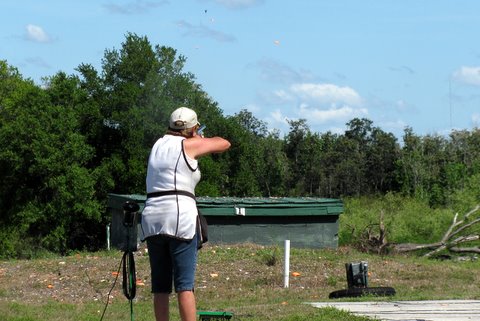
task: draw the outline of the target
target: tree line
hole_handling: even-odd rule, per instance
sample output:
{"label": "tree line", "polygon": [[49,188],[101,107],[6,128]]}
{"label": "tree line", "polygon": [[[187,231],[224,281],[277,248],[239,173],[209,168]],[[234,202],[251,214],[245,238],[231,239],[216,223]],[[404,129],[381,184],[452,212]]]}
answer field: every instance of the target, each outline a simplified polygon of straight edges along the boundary
{"label": "tree line", "polygon": [[171,111],[180,106],[193,107],[208,126],[206,134],[226,137],[233,144],[229,152],[200,159],[203,180],[197,188],[197,196],[276,197],[326,197],[341,198],[349,196],[381,195],[393,192],[424,199],[433,207],[448,206],[453,191],[466,187],[472,178],[480,176],[480,129],[453,131],[448,137],[437,135],[418,136],[407,126],[401,144],[393,134],[384,131],[367,118],[349,120],[345,134],[312,132],[305,119],[289,120],[290,131],[282,137],[279,132],[269,130],[268,125],[245,109],[228,117],[196,81],[194,75],[183,70],[186,58],[170,47],[151,44],[147,38],[128,33],[120,48],[105,50],[100,71],[89,64],[80,64],[72,76],[62,72],[44,78],[41,86],[22,76],[18,69],[0,60],[0,237],[0,257],[28,257],[42,250],[64,253],[74,250],[95,250],[104,247],[105,226],[111,219],[105,209],[108,193],[127,194],[145,194],[146,163],[151,146],[165,131]]}

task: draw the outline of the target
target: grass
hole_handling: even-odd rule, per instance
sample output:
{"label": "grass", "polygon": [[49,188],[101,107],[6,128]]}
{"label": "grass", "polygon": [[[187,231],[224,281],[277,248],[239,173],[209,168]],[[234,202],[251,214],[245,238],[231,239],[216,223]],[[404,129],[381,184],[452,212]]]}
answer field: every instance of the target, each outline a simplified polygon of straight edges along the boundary
{"label": "grass", "polygon": [[[357,321],[369,319],[331,308],[313,308],[308,302],[332,301],[328,298],[329,292],[346,288],[345,262],[369,261],[369,285],[373,287],[385,286],[394,287],[397,293],[395,297],[377,297],[349,298],[356,301],[373,300],[480,299],[480,272],[480,261],[443,261],[407,256],[379,256],[362,253],[346,246],[335,250],[292,249],[290,257],[290,271],[299,273],[298,277],[290,276],[290,288],[283,288],[283,248],[245,244],[232,246],[219,246],[207,245],[200,252],[196,280],[197,309],[208,311],[226,311],[234,313],[233,321],[294,321],[298,320],[329,321]],[[69,320],[100,320],[107,298],[107,294],[114,284],[122,253],[117,251],[96,253],[79,253],[71,256],[44,259],[0,261],[0,314],[5,321]],[[154,320],[150,295],[148,258],[143,249],[135,253],[138,286],[134,306],[134,320]],[[128,300],[123,296],[120,277],[111,293],[110,302],[103,320],[130,320],[130,308]],[[172,321],[179,320],[175,298],[173,297],[171,307]]]}

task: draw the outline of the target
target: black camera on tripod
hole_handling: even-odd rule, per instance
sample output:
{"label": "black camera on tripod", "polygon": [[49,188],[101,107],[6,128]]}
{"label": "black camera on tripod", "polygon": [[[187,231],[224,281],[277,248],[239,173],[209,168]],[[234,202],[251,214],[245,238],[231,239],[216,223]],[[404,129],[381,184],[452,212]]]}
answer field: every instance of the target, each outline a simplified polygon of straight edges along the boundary
{"label": "black camera on tripod", "polygon": [[136,202],[132,201],[128,201],[123,204],[124,215],[124,221],[123,223],[125,227],[132,227],[137,225],[138,219],[137,217],[139,213],[138,212],[140,208],[138,204]]}
{"label": "black camera on tripod", "polygon": [[138,250],[137,238],[138,232],[138,221],[140,213],[139,212],[140,207],[136,202],[132,201],[126,201],[123,205],[123,222],[125,237],[125,242],[120,245],[120,250],[127,252],[132,252]]}

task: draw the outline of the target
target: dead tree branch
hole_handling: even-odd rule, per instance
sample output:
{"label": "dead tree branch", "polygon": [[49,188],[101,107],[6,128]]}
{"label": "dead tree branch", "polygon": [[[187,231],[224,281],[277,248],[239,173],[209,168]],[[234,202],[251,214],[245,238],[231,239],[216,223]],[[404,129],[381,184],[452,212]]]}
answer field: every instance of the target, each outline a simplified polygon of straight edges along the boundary
{"label": "dead tree branch", "polygon": [[[365,227],[359,238],[358,246],[361,251],[368,252],[373,252],[378,254],[382,254],[386,252],[388,248],[389,244],[387,240],[387,233],[384,222],[384,211],[382,210],[379,218],[380,224],[371,224]],[[375,232],[378,228],[378,233]],[[351,230],[354,231],[354,229]]]}
{"label": "dead tree branch", "polygon": [[478,246],[470,247],[458,247],[459,244],[480,240],[480,234],[460,235],[461,233],[466,231],[467,229],[480,222],[480,217],[470,221],[470,217],[480,209],[480,205],[477,206],[465,214],[464,214],[462,219],[458,221],[458,213],[455,214],[451,224],[439,242],[428,244],[418,244],[406,243],[394,245],[393,250],[397,252],[408,252],[427,249],[432,250],[423,255],[429,257],[444,250],[455,252],[463,252],[480,253],[480,249]]}

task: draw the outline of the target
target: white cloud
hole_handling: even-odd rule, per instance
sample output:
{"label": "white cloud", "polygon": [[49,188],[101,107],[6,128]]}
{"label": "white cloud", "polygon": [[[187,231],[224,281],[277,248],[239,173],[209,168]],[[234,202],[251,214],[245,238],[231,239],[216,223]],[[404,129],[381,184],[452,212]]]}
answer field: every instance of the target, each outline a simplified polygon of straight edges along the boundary
{"label": "white cloud", "polygon": [[281,111],[277,109],[277,110],[274,111],[270,113],[270,117],[277,123],[283,124],[287,124],[287,117],[283,115]]}
{"label": "white cloud", "polygon": [[397,108],[399,110],[403,111],[407,109],[408,108],[408,104],[402,99],[400,99],[395,102],[396,109]]}
{"label": "white cloud", "polygon": [[275,109],[277,110],[271,111],[266,115],[261,118],[261,120],[266,122],[270,132],[274,132],[277,131],[280,133],[284,133],[288,131],[288,120],[287,122],[288,117],[284,115],[282,111],[279,109]]}
{"label": "white cloud", "polygon": [[334,126],[329,128],[326,130],[334,134],[343,135],[345,133],[346,129],[345,125],[344,127],[336,127]]}
{"label": "white cloud", "polygon": [[347,121],[351,119],[356,117],[360,117],[368,115],[368,110],[365,108],[360,108],[356,109],[348,106],[345,106],[338,108],[331,107],[327,109],[323,109],[311,108],[306,104],[302,104],[299,109],[298,116],[300,118],[306,119],[308,123],[319,124],[323,124],[333,122]]}
{"label": "white cloud", "polygon": [[287,90],[281,89],[270,91],[263,91],[259,90],[257,93],[258,98],[262,101],[262,105],[266,104],[272,106],[285,105],[289,105],[296,104],[298,97],[297,97]]}
{"label": "white cloud", "polygon": [[474,113],[472,116],[472,122],[475,127],[480,127],[480,113]]}
{"label": "white cloud", "polygon": [[399,120],[384,121],[380,121],[379,123],[379,127],[383,129],[385,131],[396,131],[401,130],[403,131],[407,126],[407,125],[403,120],[397,119]]}
{"label": "white cloud", "polygon": [[[286,123],[286,119],[306,119],[308,124],[313,125],[329,125],[329,127],[336,126],[357,117],[366,117],[368,114],[368,109],[363,106],[363,99],[355,90],[349,87],[341,87],[333,84],[315,83],[298,83],[292,85],[286,89],[279,89],[263,95],[267,102],[276,105],[282,105],[281,111],[277,110],[271,113],[269,117],[274,123],[282,125]],[[288,116],[283,115],[282,112],[288,114]]]}
{"label": "white cloud", "polygon": [[294,84],[289,89],[301,99],[308,102],[312,102],[318,104],[327,104],[344,105],[342,104],[357,106],[361,105],[362,101],[361,97],[356,91],[349,87],[342,87],[330,84],[301,83],[303,84]]}
{"label": "white cloud", "polygon": [[336,132],[342,131],[341,127],[348,121],[354,118],[368,117],[369,112],[365,106],[365,101],[353,88],[346,86],[340,86],[330,83],[300,82],[294,83],[286,88],[280,88],[266,92],[262,92],[258,95],[263,101],[263,105],[267,104],[278,107],[275,111],[270,113],[266,120],[269,124],[285,130],[288,125],[287,119],[305,119],[310,126],[316,131],[327,129]]}
{"label": "white cloud", "polygon": [[51,39],[49,35],[40,27],[32,24],[28,24],[26,27],[26,37],[27,39],[35,42],[46,43],[51,42]]}
{"label": "white cloud", "polygon": [[273,92],[273,96],[279,101],[284,102],[294,101],[294,97],[288,92],[284,90],[277,90]]}
{"label": "white cloud", "polygon": [[460,69],[456,70],[453,74],[453,79],[458,82],[462,83],[476,86],[480,86],[480,67],[471,67],[463,66]]}
{"label": "white cloud", "polygon": [[245,109],[253,113],[254,114],[260,113],[261,109],[258,105],[254,104],[249,104],[247,105],[243,108],[241,109]]}

